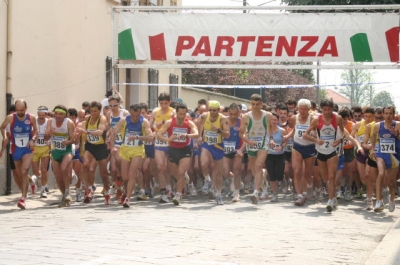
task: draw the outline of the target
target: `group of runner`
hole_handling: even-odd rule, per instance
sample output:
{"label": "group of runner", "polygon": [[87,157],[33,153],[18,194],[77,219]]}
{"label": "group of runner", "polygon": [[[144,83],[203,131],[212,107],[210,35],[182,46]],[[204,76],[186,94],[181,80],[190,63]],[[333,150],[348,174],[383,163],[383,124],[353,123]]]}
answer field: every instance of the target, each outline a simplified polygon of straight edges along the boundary
{"label": "group of runner", "polygon": [[[110,95],[101,102],[83,102],[81,110],[69,109],[62,105],[55,106],[51,111],[45,106],[39,106],[36,115],[27,113],[27,102],[18,98],[1,126],[3,141],[0,156],[4,153],[7,144],[11,144],[10,157],[15,182],[23,194],[16,206],[25,210],[29,186],[33,194],[37,183],[41,185],[40,196],[46,199],[49,166],[50,162],[59,190],[63,194],[58,207],[69,206],[72,201],[70,186],[74,178],[76,202],[91,203],[95,190],[95,173],[98,165],[102,181],[105,204],[110,204],[112,195],[123,207],[130,208],[130,201],[137,188],[136,200],[146,200],[150,197],[159,196],[159,203],[167,203],[171,200],[176,205],[181,204],[183,195],[197,196],[198,190],[214,199],[217,205],[224,204],[223,190],[225,182],[229,184],[228,194],[233,202],[237,202],[253,188],[253,193],[249,195],[251,202],[257,205],[260,199],[270,198],[270,202],[278,202],[278,193],[292,192],[295,205],[302,206],[310,199],[324,200],[324,194],[329,198],[325,209],[330,213],[338,204],[338,199],[351,200],[354,193],[361,198],[366,191],[366,209],[381,212],[387,203],[389,211],[394,212],[400,154],[400,122],[395,121],[395,108],[391,106],[382,108],[360,107],[339,109],[331,100],[322,100],[318,111],[315,103],[307,99],[291,100],[271,108],[263,104],[261,95],[255,94],[251,96],[249,109],[246,105],[233,103],[225,108],[216,100],[199,100],[197,108],[192,111],[183,102],[171,102],[170,94],[163,92],[158,97],[159,106],[151,111],[145,103],[131,105],[128,111],[122,108],[122,97],[118,94]],[[376,203],[373,207],[372,195],[376,195]],[[32,165],[32,176],[28,173]]]}

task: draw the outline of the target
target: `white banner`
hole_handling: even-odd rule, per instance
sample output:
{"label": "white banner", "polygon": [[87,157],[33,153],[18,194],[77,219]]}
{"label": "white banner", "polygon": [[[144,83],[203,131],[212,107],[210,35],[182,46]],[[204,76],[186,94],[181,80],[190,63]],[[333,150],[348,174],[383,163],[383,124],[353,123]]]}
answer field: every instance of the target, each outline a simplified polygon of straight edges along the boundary
{"label": "white banner", "polygon": [[142,12],[128,13],[122,12],[119,17],[120,24],[118,49],[119,58],[123,60],[212,61],[245,61],[249,62],[286,61],[359,62],[399,62],[399,15],[391,13],[305,13],[273,14],[268,13],[258,14],[170,13],[146,13]]}

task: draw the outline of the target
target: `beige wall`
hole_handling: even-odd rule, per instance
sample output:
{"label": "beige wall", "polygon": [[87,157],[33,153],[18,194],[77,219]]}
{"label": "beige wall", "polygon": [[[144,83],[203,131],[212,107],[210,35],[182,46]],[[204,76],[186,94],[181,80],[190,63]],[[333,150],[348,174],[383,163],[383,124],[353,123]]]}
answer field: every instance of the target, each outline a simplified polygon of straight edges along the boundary
{"label": "beige wall", "polygon": [[[0,106],[2,106],[0,109],[0,116],[2,120],[6,114],[6,98],[5,100],[6,92],[6,82],[7,48],[7,6],[6,1],[1,1],[0,4],[0,64]],[[6,189],[6,161],[5,156],[0,159],[0,194],[4,194]]]}
{"label": "beige wall", "polygon": [[12,65],[12,91],[14,98],[23,98],[27,100],[29,111],[34,112],[39,105],[46,105],[52,109],[56,104],[63,104],[69,107],[80,107],[83,100],[101,100],[105,93],[105,62],[106,56],[112,56],[111,25],[111,17],[109,13],[109,7],[117,3],[113,1],[73,0],[66,1],[62,0],[36,0],[34,1],[8,1],[12,6],[12,30],[10,34],[13,54]]}
{"label": "beige wall", "polygon": [[190,108],[194,110],[197,106],[197,103],[199,99],[213,100],[219,101],[221,105],[225,106],[229,106],[232,103],[242,104],[246,104],[248,108],[249,106],[249,102],[251,101],[244,99],[226,95],[224,94],[207,91],[193,88],[186,87],[182,87],[179,91],[179,97],[183,99],[183,101],[187,104],[188,108]]}

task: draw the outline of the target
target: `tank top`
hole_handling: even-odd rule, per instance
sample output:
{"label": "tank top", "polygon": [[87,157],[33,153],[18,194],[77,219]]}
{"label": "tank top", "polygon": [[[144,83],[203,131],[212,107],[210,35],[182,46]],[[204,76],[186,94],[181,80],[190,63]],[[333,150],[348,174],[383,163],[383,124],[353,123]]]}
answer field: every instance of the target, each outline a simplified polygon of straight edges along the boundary
{"label": "tank top", "polygon": [[[163,109],[160,108],[157,110],[154,118],[154,122],[158,124],[158,123],[167,121],[167,120],[171,119],[172,114],[174,109],[170,107],[166,113],[161,113],[161,110]],[[156,138],[155,142],[155,146],[160,147],[167,147],[169,143],[161,141],[160,140]],[[167,131],[163,136],[167,138],[168,136]],[[155,128],[156,133],[159,129],[160,128]]]}
{"label": "tank top", "polygon": [[[351,141],[350,141],[346,138],[344,138],[343,141],[343,148],[346,149],[352,149],[354,146]],[[349,120],[346,125],[345,128],[349,133],[351,133],[353,124],[354,124],[353,122]]]}
{"label": "tank top", "polygon": [[333,115],[331,121],[329,125],[325,125],[323,120],[323,116],[322,115],[318,117],[318,131],[317,129],[319,139],[323,140],[324,144],[322,145],[316,144],[316,149],[319,153],[328,155],[336,151],[336,147],[331,146],[336,139],[337,135],[337,124],[336,115]]}
{"label": "tank top", "polygon": [[256,120],[254,119],[252,111],[248,112],[249,118],[249,122],[247,127],[249,140],[254,141],[256,144],[252,147],[251,147],[247,145],[247,150],[250,151],[256,151],[260,150],[265,146],[265,142],[267,131],[267,126],[266,111],[262,110],[262,114],[260,119]]}
{"label": "tank top", "polygon": [[[110,127],[114,129],[119,121],[124,117],[124,111],[120,109],[119,114],[117,117],[112,116],[112,111],[110,114]],[[120,146],[123,142],[122,136],[120,132],[115,135],[115,146]]]}
{"label": "tank top", "polygon": [[55,118],[52,118],[52,122],[51,127],[54,128],[54,132],[51,140],[52,142],[53,149],[58,150],[72,151],[72,145],[68,145],[66,146],[62,144],[62,142],[69,139],[68,124],[69,118],[65,118],[61,126],[57,127]]}
{"label": "tank top", "polygon": [[279,148],[283,143],[283,133],[284,129],[279,127],[278,126],[278,130],[272,135],[273,139],[273,140],[275,144],[274,148],[269,147],[268,150],[268,154],[276,155],[285,153],[283,147],[280,152],[277,152],[277,148]]}
{"label": "tank top", "polygon": [[[87,140],[90,144],[96,144],[94,145],[104,144],[105,142],[104,140],[106,131],[105,133],[104,131],[102,136],[92,135],[87,134],[86,136]],[[86,122],[86,129],[88,132],[92,132],[97,130],[102,116],[101,114],[95,124],[90,124],[90,122],[92,118],[92,116],[90,116]]]}
{"label": "tank top", "polygon": [[310,125],[310,121],[312,116],[312,114],[309,114],[305,123],[303,124],[300,123],[299,118],[299,114],[297,114],[296,117],[295,133],[294,138],[294,142],[295,142],[301,145],[309,145],[314,144],[314,143],[308,140],[306,140],[303,138],[303,134],[306,132]]}
{"label": "tank top", "polygon": [[[181,136],[179,135],[184,135],[190,133],[189,119],[185,118],[183,125],[178,125],[176,121],[176,117],[171,118],[171,122],[170,126],[167,131],[169,137],[172,135]],[[169,142],[169,146],[175,148],[182,148],[188,146],[190,143],[190,138],[185,138],[187,139],[176,139],[172,141]]]}
{"label": "tank top", "polygon": [[239,117],[238,120],[236,124],[234,126],[230,127],[230,137],[228,138],[224,138],[223,141],[224,145],[224,149],[225,153],[231,153],[240,148],[242,144],[242,141],[240,137],[239,136],[239,132],[241,121],[241,120]]}
{"label": "tank top", "polygon": [[[397,152],[396,147],[398,144],[398,140],[396,136],[388,129],[387,130],[384,126],[384,122],[382,121],[379,126],[379,133],[378,131],[379,137],[379,143],[378,152],[376,153],[387,154],[396,154]],[[396,124],[396,121],[393,121],[391,125],[393,128]]]}
{"label": "tank top", "polygon": [[36,120],[38,133],[37,135],[37,139],[35,145],[36,146],[47,146],[47,141],[45,141],[45,133],[47,126],[48,120],[46,117],[45,120],[43,124],[41,126],[38,121],[38,119]]}
{"label": "tank top", "polygon": [[221,129],[221,120],[222,114],[218,113],[218,118],[213,122],[210,121],[210,113],[208,113],[207,117],[204,124],[203,131],[203,140],[206,144],[210,145],[221,144],[222,142],[222,136],[217,132],[211,131],[211,129],[214,125],[217,128]]}
{"label": "tank top", "polygon": [[130,135],[131,136],[143,136],[144,134],[143,118],[144,117],[140,116],[138,121],[136,122],[132,122],[131,117],[131,115],[127,115],[125,118],[125,123],[122,129],[121,130],[121,134],[123,138],[123,144],[125,147],[129,147],[133,148],[134,147],[143,146],[143,141],[141,140],[129,140]]}
{"label": "tank top", "polygon": [[359,142],[362,143],[364,139],[365,129],[366,127],[365,120],[361,120],[363,121],[360,121],[360,126],[356,134],[356,137]]}
{"label": "tank top", "polygon": [[23,148],[29,147],[28,146],[29,142],[32,138],[32,127],[30,114],[26,113],[23,121],[19,120],[16,113],[14,113],[13,116],[13,120],[10,126],[10,135],[12,146],[12,150],[14,151],[16,147]]}

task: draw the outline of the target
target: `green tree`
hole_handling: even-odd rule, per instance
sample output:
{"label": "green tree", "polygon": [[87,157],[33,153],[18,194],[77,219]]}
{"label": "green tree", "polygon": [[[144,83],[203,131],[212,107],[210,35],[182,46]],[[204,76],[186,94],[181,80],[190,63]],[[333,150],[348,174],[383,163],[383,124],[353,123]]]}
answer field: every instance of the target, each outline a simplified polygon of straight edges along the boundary
{"label": "green tree", "polygon": [[373,102],[373,107],[378,107],[391,106],[395,106],[394,99],[390,92],[385,91],[381,91],[374,97]]}
{"label": "green tree", "polygon": [[[371,89],[371,85],[367,84],[371,82],[372,78],[370,71],[366,69],[347,69],[342,73],[341,77],[343,83],[347,84],[351,84],[353,85],[343,86],[339,88],[339,92],[349,98],[352,106],[359,105],[370,105],[371,100],[374,96],[374,92],[373,87]],[[351,65],[357,65],[358,63]]]}

